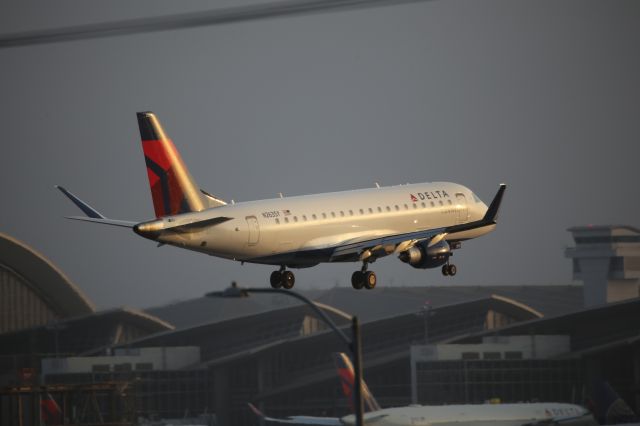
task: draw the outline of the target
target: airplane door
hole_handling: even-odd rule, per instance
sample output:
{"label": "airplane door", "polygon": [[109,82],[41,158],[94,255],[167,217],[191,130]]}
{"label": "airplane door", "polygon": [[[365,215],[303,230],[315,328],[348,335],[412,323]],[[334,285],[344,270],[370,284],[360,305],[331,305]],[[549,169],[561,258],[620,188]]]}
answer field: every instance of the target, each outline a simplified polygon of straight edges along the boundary
{"label": "airplane door", "polygon": [[249,246],[256,245],[259,241],[260,234],[259,225],[256,216],[247,216],[246,218],[248,225],[249,230],[248,243]]}
{"label": "airplane door", "polygon": [[468,222],[468,208],[465,195],[461,193],[456,193],[456,207],[458,211],[458,223],[460,224]]}

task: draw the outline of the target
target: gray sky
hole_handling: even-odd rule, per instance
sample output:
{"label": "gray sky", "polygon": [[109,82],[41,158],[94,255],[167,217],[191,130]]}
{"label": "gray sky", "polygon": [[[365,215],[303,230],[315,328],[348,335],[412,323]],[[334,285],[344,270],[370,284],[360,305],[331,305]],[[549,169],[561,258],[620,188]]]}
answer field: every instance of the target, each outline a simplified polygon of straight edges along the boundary
{"label": "gray sky", "polygon": [[[463,183],[489,203],[500,182],[509,183],[497,232],[465,244],[453,259],[460,271],[455,278],[443,278],[437,270],[417,270],[390,256],[373,264],[380,286],[454,284],[538,284],[571,282],[571,266],[563,248],[572,242],[567,226],[591,224],[639,224],[640,60],[640,1],[466,1],[444,0],[431,2],[57,44],[0,49],[0,122],[2,138],[0,230],[28,243],[51,259],[101,308],[122,305],[145,307],[198,296],[233,281],[266,287],[272,267],[237,263],[169,247],[160,248],[127,230],[68,221],[62,217],[80,212],[52,186],[62,184],[111,218],[137,220],[151,219],[153,211],[134,112],[148,109],[157,113],[201,188],[227,199],[245,200],[370,187],[377,181],[384,185],[441,180]],[[0,2],[0,31],[5,33],[196,10],[240,4],[234,1]],[[348,283],[356,264],[324,265],[297,271],[297,288],[319,288]]]}

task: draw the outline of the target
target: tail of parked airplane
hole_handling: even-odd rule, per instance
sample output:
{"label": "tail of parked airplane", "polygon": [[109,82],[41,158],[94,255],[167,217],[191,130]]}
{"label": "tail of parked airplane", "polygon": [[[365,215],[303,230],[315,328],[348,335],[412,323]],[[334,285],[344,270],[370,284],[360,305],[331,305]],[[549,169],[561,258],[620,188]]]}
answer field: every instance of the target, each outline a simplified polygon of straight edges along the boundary
{"label": "tail of parked airplane", "polygon": [[[343,353],[334,353],[334,359],[340,380],[343,392],[349,403],[352,409],[355,409],[354,398],[355,375],[353,366],[347,355]],[[364,412],[368,412],[377,411],[381,409],[380,405],[377,402],[364,381],[362,382],[362,395]]]}
{"label": "tail of parked airplane", "polygon": [[209,194],[201,191],[190,174],[175,146],[166,134],[155,114],[151,112],[138,112],[137,116],[153,202],[156,218],[183,213],[201,211],[209,207],[214,207],[227,204]]}
{"label": "tail of parked airplane", "polygon": [[599,423],[603,425],[636,422],[640,419],[611,386],[608,382],[601,382],[595,386],[595,394],[593,399],[589,405]]}
{"label": "tail of parked airplane", "polygon": [[63,424],[62,411],[56,401],[51,394],[47,392],[41,396],[40,402],[41,420],[42,424],[48,426],[59,425]]}

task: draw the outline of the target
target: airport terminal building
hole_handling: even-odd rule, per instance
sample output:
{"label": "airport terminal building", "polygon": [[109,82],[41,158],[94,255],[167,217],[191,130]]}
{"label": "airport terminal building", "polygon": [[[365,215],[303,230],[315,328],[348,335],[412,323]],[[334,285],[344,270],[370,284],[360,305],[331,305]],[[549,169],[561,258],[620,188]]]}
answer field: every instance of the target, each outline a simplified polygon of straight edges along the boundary
{"label": "airport terminal building", "polygon": [[[212,425],[254,425],[259,422],[246,407],[249,401],[276,418],[291,415],[341,416],[349,413],[349,406],[340,389],[331,354],[348,348],[309,307],[281,295],[252,295],[246,298],[200,298],[147,310],[118,309],[96,313],[89,301],[81,305],[76,287],[68,284],[66,292],[77,313],[66,315],[64,309],[51,307],[55,320],[45,316],[38,322],[8,327],[0,336],[0,423],[9,424],[20,415],[25,426],[37,424],[37,400],[45,390],[63,407],[63,417],[78,424],[96,423],[133,424],[140,419],[182,418],[200,416]],[[338,287],[302,293],[325,306],[325,313],[348,334],[351,315],[357,315],[361,324],[365,380],[382,407],[416,404],[432,404],[537,401],[551,401],[587,404],[596,383],[606,380],[637,413],[640,402],[640,298],[616,296],[616,300],[593,304],[581,285],[378,288],[367,292]],[[27,276],[16,260],[4,258],[0,260],[1,290],[15,292],[26,286],[45,305],[50,302],[38,277]],[[576,240],[576,251],[566,253],[571,257],[586,244],[627,244],[615,256],[633,255],[633,237],[615,241]],[[624,295],[632,295],[633,270],[626,275]],[[611,233],[633,233],[635,229],[610,227]],[[38,304],[22,300],[24,309],[40,309]],[[79,390],[90,390],[91,401],[79,395]],[[82,418],[74,407],[87,407]],[[634,262],[623,260],[622,264],[633,266]]]}

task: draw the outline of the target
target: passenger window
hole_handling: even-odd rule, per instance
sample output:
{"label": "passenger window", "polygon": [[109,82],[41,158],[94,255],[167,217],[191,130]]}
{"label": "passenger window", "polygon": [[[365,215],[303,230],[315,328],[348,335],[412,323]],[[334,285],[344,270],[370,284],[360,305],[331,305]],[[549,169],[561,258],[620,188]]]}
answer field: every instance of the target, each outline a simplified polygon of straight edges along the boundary
{"label": "passenger window", "polygon": [[435,204],[432,200],[430,204],[431,204],[431,207],[435,207]]}
{"label": "passenger window", "polygon": [[417,209],[418,206],[417,203],[413,203],[413,208],[416,209]]}
{"label": "passenger window", "polygon": [[426,206],[424,202],[421,203],[422,208],[425,208]]}
{"label": "passenger window", "polygon": [[333,218],[337,217],[336,216],[335,212],[331,212],[332,219]]}
{"label": "passenger window", "polygon": [[399,206],[397,205],[395,205],[395,210],[398,211],[399,211]]}
{"label": "passenger window", "polygon": [[316,214],[312,214],[312,219],[314,220],[318,219],[317,218]]}
{"label": "passenger window", "polygon": [[408,210],[408,206],[409,205],[405,204],[404,205],[405,210]]}
{"label": "passenger window", "polygon": [[386,206],[387,213],[388,212],[392,211],[390,210],[392,209],[388,206]]}
{"label": "passenger window", "polygon": [[298,220],[297,216],[294,216],[293,219],[294,222],[298,222]]}
{"label": "passenger window", "polygon": [[353,211],[351,210],[349,210],[349,215],[352,216],[353,216]]}
{"label": "passenger window", "polygon": [[359,211],[361,215],[365,213],[364,212],[363,209],[359,209]]}
{"label": "passenger window", "polygon": [[441,199],[439,202],[440,206],[443,206],[443,203]]}
{"label": "passenger window", "polygon": [[379,211],[377,212],[382,212],[382,210],[380,206],[378,206],[377,210]]}
{"label": "passenger window", "polygon": [[452,205],[452,201],[451,200],[447,200],[449,205]]}
{"label": "passenger window", "polygon": [[285,223],[289,223],[289,220],[286,216],[284,219]]}
{"label": "passenger window", "polygon": [[343,217],[344,217],[344,211],[340,211],[340,216]]}
{"label": "passenger window", "polygon": [[302,215],[302,217],[303,221],[307,221],[307,219],[306,215]]}
{"label": "passenger window", "polygon": [[369,213],[372,214],[373,213],[373,209],[372,208],[368,208]]}
{"label": "passenger window", "polygon": [[276,217],[275,222],[276,224],[280,224],[280,220],[277,218]]}
{"label": "passenger window", "polygon": [[322,218],[325,219],[327,218],[326,213],[322,213]]}

